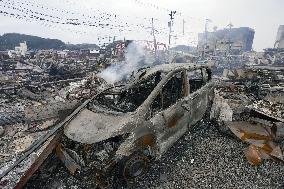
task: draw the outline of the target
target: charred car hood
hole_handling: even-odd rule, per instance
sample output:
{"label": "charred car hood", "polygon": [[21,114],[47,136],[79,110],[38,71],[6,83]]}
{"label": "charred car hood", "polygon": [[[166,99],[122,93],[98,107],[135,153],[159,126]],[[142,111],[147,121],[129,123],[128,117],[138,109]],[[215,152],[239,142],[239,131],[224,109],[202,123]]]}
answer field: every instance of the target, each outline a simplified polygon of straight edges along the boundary
{"label": "charred car hood", "polygon": [[98,112],[94,112],[84,108],[64,129],[64,134],[70,139],[81,143],[85,143],[90,144],[105,140],[107,139],[124,133],[125,127],[130,121],[132,117],[128,113],[116,115],[116,114]]}

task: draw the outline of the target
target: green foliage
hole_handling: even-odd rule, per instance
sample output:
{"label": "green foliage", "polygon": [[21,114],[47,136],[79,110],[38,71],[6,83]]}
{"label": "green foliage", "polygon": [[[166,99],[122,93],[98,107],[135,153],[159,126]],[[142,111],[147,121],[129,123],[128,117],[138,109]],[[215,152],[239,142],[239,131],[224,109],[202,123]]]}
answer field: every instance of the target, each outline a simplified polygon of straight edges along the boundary
{"label": "green foliage", "polygon": [[15,48],[15,46],[19,46],[19,43],[21,43],[25,41],[27,42],[28,48],[29,50],[46,49],[67,49],[71,50],[88,49],[98,49],[99,47],[95,44],[75,44],[77,45],[71,44],[66,44],[60,40],[56,39],[51,39],[28,35],[15,33],[8,33],[1,36],[0,34],[0,50],[10,50]]}
{"label": "green foliage", "polygon": [[19,43],[26,41],[29,49],[60,49],[64,47],[65,45],[65,43],[59,40],[55,39],[47,39],[39,37],[28,35],[13,33],[8,33],[1,36],[0,37],[0,50],[3,50],[14,49],[14,47],[19,45]]}

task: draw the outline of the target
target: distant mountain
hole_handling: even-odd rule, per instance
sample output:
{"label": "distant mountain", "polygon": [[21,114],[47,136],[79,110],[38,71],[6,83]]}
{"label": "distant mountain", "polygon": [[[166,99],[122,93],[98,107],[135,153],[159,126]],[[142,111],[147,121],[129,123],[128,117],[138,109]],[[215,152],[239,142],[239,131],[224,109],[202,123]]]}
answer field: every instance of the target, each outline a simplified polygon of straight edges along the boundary
{"label": "distant mountain", "polygon": [[8,50],[13,49],[16,47],[14,46],[19,46],[19,43],[26,41],[29,50],[31,49],[35,50],[36,49],[64,49],[75,50],[79,49],[96,48],[100,48],[95,44],[65,44],[63,41],[56,39],[43,38],[35,36],[22,34],[14,33],[8,33],[1,36],[0,34],[0,50]]}
{"label": "distant mountain", "polygon": [[26,41],[29,49],[59,49],[65,46],[65,43],[60,40],[54,39],[48,39],[35,36],[21,34],[13,33],[8,33],[1,36],[0,37],[0,50],[14,49],[16,47],[14,46],[19,46],[19,43]]}
{"label": "distant mountain", "polygon": [[189,52],[196,52],[196,47],[184,45],[179,45],[177,46],[173,47],[170,49],[176,51]]}

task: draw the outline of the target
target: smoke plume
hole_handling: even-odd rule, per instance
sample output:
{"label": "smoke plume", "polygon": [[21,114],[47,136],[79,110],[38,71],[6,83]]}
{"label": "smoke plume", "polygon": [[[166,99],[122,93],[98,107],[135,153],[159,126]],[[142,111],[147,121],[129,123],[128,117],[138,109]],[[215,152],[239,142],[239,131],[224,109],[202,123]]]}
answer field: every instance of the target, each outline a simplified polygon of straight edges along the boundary
{"label": "smoke plume", "polygon": [[129,75],[134,71],[146,66],[151,66],[154,62],[152,58],[151,60],[151,55],[149,55],[149,52],[147,53],[143,46],[137,43],[133,42],[127,46],[127,47],[125,55],[125,61],[121,62],[119,62],[110,66],[106,69],[100,73],[98,75],[107,81],[107,82],[112,84],[118,81],[120,81],[127,77]]}

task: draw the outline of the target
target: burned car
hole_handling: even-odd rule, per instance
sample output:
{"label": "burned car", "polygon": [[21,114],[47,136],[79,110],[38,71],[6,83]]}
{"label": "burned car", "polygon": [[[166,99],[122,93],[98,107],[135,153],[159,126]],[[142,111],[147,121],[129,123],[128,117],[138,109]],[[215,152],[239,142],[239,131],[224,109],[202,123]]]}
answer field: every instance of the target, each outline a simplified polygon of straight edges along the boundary
{"label": "burned car", "polygon": [[[72,147],[74,151],[71,152],[67,146],[62,146],[58,151],[68,169],[74,173],[78,169],[90,168],[95,171],[97,184],[101,187],[108,187],[113,176],[118,177],[122,180],[131,180],[141,175],[147,171],[148,164],[151,159],[158,159],[193,125],[202,119],[212,101],[214,84],[211,80],[211,69],[205,65],[183,64],[167,64],[149,68],[141,69],[135,74],[125,86],[120,86],[105,90],[95,97],[64,129],[65,136],[74,143]],[[76,150],[76,156],[81,158],[73,158]]]}

